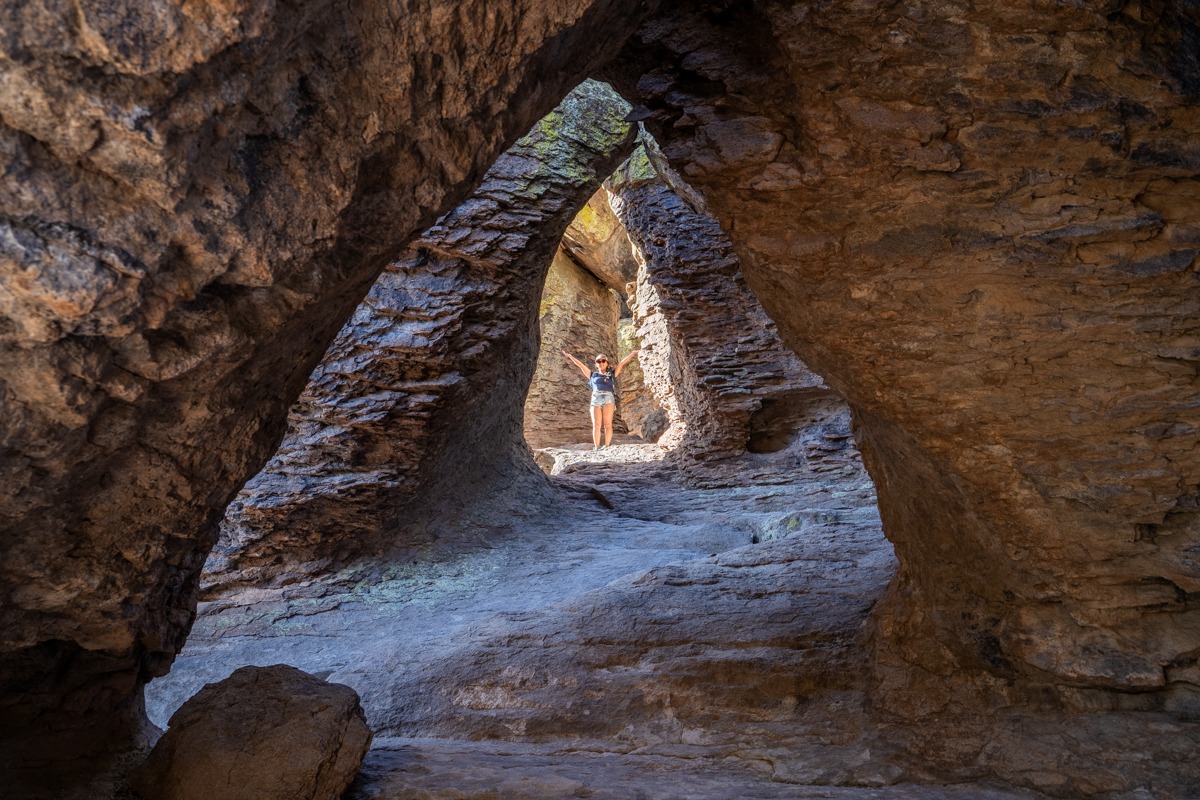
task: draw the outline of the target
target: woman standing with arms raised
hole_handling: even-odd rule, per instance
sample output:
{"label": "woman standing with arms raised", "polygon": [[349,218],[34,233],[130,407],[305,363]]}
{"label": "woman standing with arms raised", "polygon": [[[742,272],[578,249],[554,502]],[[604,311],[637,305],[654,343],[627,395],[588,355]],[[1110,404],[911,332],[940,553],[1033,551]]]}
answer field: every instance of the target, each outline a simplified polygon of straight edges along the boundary
{"label": "woman standing with arms raised", "polygon": [[590,406],[594,449],[601,449],[601,430],[605,432],[605,446],[610,446],[612,439],[612,428],[615,406],[616,378],[625,366],[639,351],[635,350],[630,353],[613,368],[609,367],[608,357],[602,354],[595,356],[596,370],[590,370],[586,365],[564,349],[563,354],[575,364],[588,380],[592,392]]}

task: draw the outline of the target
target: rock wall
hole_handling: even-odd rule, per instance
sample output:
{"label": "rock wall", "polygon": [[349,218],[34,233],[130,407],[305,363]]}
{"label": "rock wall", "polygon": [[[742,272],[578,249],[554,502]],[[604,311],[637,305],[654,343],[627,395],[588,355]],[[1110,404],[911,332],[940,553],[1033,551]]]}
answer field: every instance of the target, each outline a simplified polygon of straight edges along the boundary
{"label": "rock wall", "polygon": [[563,246],[575,259],[604,283],[624,296],[632,294],[632,285],[637,279],[638,263],[625,230],[611,210],[607,193],[601,190],[593,196],[572,222],[564,235]]}
{"label": "rock wall", "polygon": [[[607,190],[600,190],[592,197],[568,227],[563,239],[563,247],[583,266],[611,289],[620,306],[611,355],[619,361],[641,345],[628,303],[636,291],[638,264],[627,233],[611,209]],[[665,428],[665,414],[645,385],[639,357],[627,362],[618,382],[617,421],[616,429],[638,436],[647,441],[656,442]]]}
{"label": "rock wall", "polygon": [[[914,0],[894,6],[731,1],[718,4],[677,3],[650,19],[611,71],[731,238],[746,276],[789,344],[851,403],[901,571],[875,615],[877,702],[905,714],[1035,700],[1074,706],[1191,709],[1196,706],[1200,426],[1197,422],[1200,214],[1197,192],[1200,10],[1183,1],[1035,3]],[[41,0],[0,8],[0,152],[8,191],[0,196],[0,419],[3,424],[0,511],[0,752],[6,763],[65,776],[87,750],[128,747],[141,720],[137,687],[167,669],[191,622],[199,570],[226,504],[276,447],[289,407],[340,325],[406,241],[465,195],[500,151],[621,43],[642,12],[637,2],[461,4],[448,8],[383,1],[284,9],[256,0],[200,9],[196,4],[61,5]]]}
{"label": "rock wall", "polygon": [[[618,361],[640,346],[625,298],[635,292],[639,269],[628,236],[611,209],[606,190],[598,190],[567,227],[562,240],[563,256],[555,259],[547,279],[540,312],[541,355],[526,405],[526,440],[535,448],[591,442],[591,427],[588,408],[588,391],[577,368],[560,354],[564,348],[588,363],[601,351]],[[635,358],[626,365],[619,380],[614,429],[619,433],[629,433],[655,442],[665,428],[665,415],[645,385],[639,361]]]}
{"label": "rock wall", "polygon": [[737,256],[717,221],[701,209],[694,208],[672,186],[652,142],[646,142],[606,185],[613,211],[629,235],[639,266],[636,296],[632,304],[644,350],[640,359],[647,383],[666,413],[669,427],[663,438],[693,460],[708,461],[744,454],[750,445],[754,419],[756,449],[784,449],[803,425],[817,420],[840,404],[835,395],[781,343],[773,323],[743,281]]}
{"label": "rock wall", "polygon": [[537,359],[537,319],[542,286],[567,224],[632,147],[632,127],[622,119],[629,107],[607,87],[589,80],[579,87],[496,162],[473,195],[416,240],[405,256],[388,267],[335,340],[289,416],[289,432],[277,454],[233,502],[222,525],[222,536],[205,572],[210,592],[232,583],[268,584],[296,580],[298,573],[334,572],[358,555],[383,552],[414,544],[400,538],[404,519],[445,516],[464,504],[502,504],[509,495],[536,495],[543,482],[522,440],[522,402]]}
{"label": "rock wall", "polygon": [[580,371],[560,352],[565,349],[587,364],[600,352],[615,357],[617,350],[617,327],[620,311],[619,302],[610,289],[560,248],[556,253],[547,276],[540,304],[538,321],[541,341],[536,370],[525,402],[525,438],[531,447],[537,448],[592,442],[592,429],[589,413],[590,390]]}
{"label": "rock wall", "polygon": [[1172,2],[976,3],[917,1],[893,6],[754,2],[675,6],[645,24],[610,76],[637,100],[671,163],[696,187],[732,237],[746,276],[789,344],[853,406],[859,440],[877,486],[885,528],[901,561],[900,573],[875,615],[877,702],[906,714],[1032,699],[1076,707],[1195,708],[1200,579],[1200,425],[1198,421],[1200,186],[1200,69],[1195,61],[1200,15],[1194,4]]}
{"label": "rock wall", "polygon": [[[657,443],[667,426],[666,415],[645,382],[645,376],[641,367],[640,353],[626,364],[618,381],[617,416],[630,434],[640,437],[644,441]],[[614,355],[620,361],[627,357],[632,351],[641,347],[641,340],[637,333],[637,325],[630,315],[618,320],[616,331],[617,344]]]}
{"label": "rock wall", "polygon": [[39,0],[0,8],[0,168],[7,177],[0,201],[0,481],[0,732],[3,766],[67,776],[73,757],[90,771],[87,752],[126,748],[140,723],[139,685],[168,669],[191,624],[199,572],[226,504],[272,453],[284,431],[286,414],[324,350],[384,265],[419,231],[465,196],[500,152],[621,43],[642,13],[633,0],[603,0],[565,5],[538,0],[442,6],[386,0],[291,7],[251,0],[213,7],[173,2],[72,5]]}

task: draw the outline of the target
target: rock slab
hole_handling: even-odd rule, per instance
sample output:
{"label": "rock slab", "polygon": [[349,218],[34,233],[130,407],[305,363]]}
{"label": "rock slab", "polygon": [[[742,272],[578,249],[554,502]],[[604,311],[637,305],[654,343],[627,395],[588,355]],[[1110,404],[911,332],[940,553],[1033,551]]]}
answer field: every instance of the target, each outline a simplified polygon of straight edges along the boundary
{"label": "rock slab", "polygon": [[131,785],[148,800],[291,800],[298,798],[333,800],[342,796],[356,775],[373,738],[356,692],[347,686],[326,682],[293,667],[281,664],[267,667],[241,667],[220,683],[206,685],[171,717],[169,730],[154,747],[146,763],[132,776]]}

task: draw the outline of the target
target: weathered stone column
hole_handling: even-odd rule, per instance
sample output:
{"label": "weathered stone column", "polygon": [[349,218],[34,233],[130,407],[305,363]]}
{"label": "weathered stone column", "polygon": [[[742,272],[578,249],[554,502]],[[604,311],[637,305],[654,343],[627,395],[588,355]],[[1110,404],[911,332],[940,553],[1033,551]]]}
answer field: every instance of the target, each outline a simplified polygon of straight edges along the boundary
{"label": "weathered stone column", "polygon": [[409,544],[396,536],[404,518],[447,516],[468,503],[500,507],[514,496],[528,503],[545,482],[523,441],[523,407],[538,351],[537,313],[546,275],[567,225],[632,147],[632,126],[623,120],[630,107],[605,85],[589,81],[574,90],[560,105],[498,159],[474,194],[416,240],[404,257],[389,265],[328,351],[290,415],[288,434],[276,455],[230,506],[206,579],[267,585],[276,578],[294,579],[297,571],[320,570],[364,554],[380,554]]}
{"label": "weathered stone column", "polygon": [[647,141],[606,185],[612,207],[628,235],[640,267],[633,306],[645,352],[641,360],[649,385],[667,412],[671,427],[664,436],[667,443],[680,445],[688,457],[703,462],[746,453],[753,433],[752,421],[766,409],[772,424],[791,428],[782,435],[799,429],[808,411],[821,416],[827,403],[841,405],[834,394],[783,345],[772,322],[744,282],[736,254],[718,222],[702,208],[695,208],[668,183],[664,166],[651,160],[661,158]]}

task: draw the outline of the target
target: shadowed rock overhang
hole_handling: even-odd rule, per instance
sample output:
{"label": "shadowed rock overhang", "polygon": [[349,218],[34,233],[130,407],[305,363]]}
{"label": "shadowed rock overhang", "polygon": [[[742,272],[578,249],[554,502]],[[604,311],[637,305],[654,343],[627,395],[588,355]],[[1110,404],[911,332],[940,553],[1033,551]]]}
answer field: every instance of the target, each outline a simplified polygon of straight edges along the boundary
{"label": "shadowed rock overhang", "polygon": [[70,18],[42,2],[2,8],[0,267],[3,457],[0,461],[0,711],[4,758],[34,767],[130,746],[141,721],[140,684],[166,671],[192,624],[198,577],[226,505],[276,448],[290,407],[328,344],[379,273],[413,235],[466,196],[501,150],[600,65],[639,110],[672,165],[704,196],[783,339],[849,403],[901,572],[875,614],[874,682],[879,706],[908,716],[1031,702],[1196,713],[1200,487],[1198,118],[1200,11],[1187,1],[1039,3],[923,2],[883,8],[851,4],[678,3],[656,10],[631,2],[490,4],[486,16],[468,4],[440,14],[407,15],[398,3],[317,4],[289,13],[251,0],[202,19],[180,4],[151,15],[139,3],[82,5]]}

